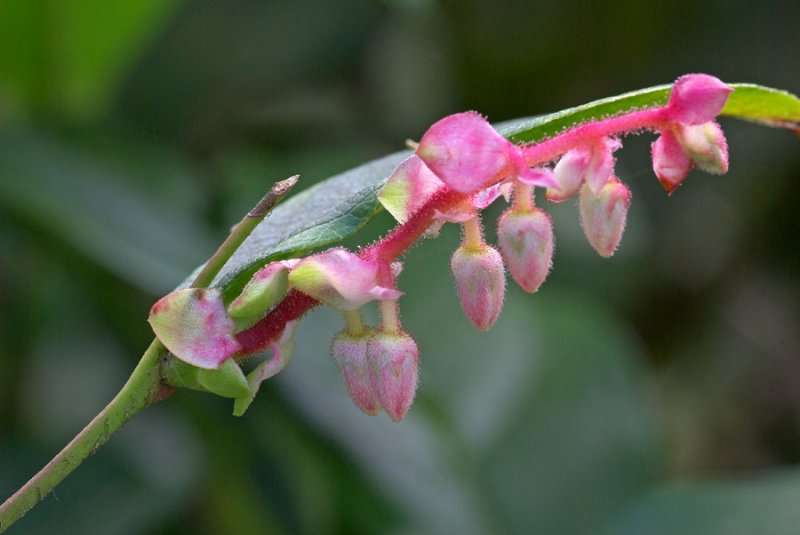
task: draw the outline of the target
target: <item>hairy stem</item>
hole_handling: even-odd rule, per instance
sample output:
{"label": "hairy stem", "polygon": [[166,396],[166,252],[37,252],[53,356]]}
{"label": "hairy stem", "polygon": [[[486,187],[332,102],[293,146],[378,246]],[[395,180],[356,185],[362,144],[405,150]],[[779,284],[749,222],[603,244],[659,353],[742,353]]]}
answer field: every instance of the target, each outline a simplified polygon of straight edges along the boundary
{"label": "hairy stem", "polygon": [[124,424],[141,410],[167,396],[170,391],[161,385],[158,362],[163,352],[163,346],[155,340],[147,350],[124,386],[108,405],[44,467],[20,489],[0,506],[0,532],[4,531],[46,496],[78,466],[101,446]]}
{"label": "hairy stem", "polygon": [[[525,161],[528,167],[546,164],[574,148],[606,136],[620,135],[645,130],[658,130],[668,125],[665,106],[635,111],[575,126],[549,138],[523,147]],[[388,265],[407,251],[435,221],[436,212],[445,212],[467,199],[468,195],[457,192],[446,187],[442,187],[430,197],[426,203],[410,216],[406,222],[398,225],[385,237],[362,249],[360,254],[362,258]],[[316,300],[294,290],[264,318],[236,336],[242,348],[239,356],[244,357],[265,350],[282,331],[287,321],[297,319],[320,303]],[[496,177],[496,182],[506,177]],[[522,207],[528,203],[522,199]],[[486,182],[485,188],[493,184]]]}

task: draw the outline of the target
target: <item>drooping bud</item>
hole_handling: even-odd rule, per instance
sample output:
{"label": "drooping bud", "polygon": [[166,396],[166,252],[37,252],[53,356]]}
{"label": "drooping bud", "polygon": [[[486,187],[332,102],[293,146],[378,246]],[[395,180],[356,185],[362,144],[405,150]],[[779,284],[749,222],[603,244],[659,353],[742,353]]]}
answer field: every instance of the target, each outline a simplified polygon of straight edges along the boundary
{"label": "drooping bud", "polygon": [[296,346],[293,335],[299,321],[295,320],[287,322],[279,338],[271,345],[272,355],[249,373],[246,378],[247,391],[235,399],[233,416],[242,416],[249,407],[260,389],[261,383],[277,374],[285,368],[293,355]]}
{"label": "drooping bud", "polygon": [[503,263],[500,253],[489,245],[483,243],[478,246],[460,246],[454,253],[451,259],[451,271],[455,280],[457,293],[466,316],[479,330],[486,331],[494,325],[502,309],[505,292],[505,277]]}
{"label": "drooping bud", "polygon": [[331,348],[331,355],[343,375],[348,393],[357,407],[368,415],[375,415],[380,412],[381,406],[377,392],[373,386],[370,363],[367,358],[367,347],[375,331],[369,327],[358,334],[352,334],[346,331],[342,331],[334,338]]}
{"label": "drooping bud", "polygon": [[259,319],[287,294],[288,286],[288,279],[289,269],[297,264],[300,260],[287,260],[268,264],[253,275],[237,298],[232,301],[228,308],[229,315],[236,321],[240,328],[245,327]]}
{"label": "drooping bud", "polygon": [[584,182],[595,192],[599,191],[613,173],[615,161],[612,153],[621,146],[619,140],[612,138],[602,138],[591,144],[575,148],[564,154],[554,168],[554,177],[558,184],[557,188],[548,188],[546,196],[547,200],[554,202],[562,202],[577,193]]}
{"label": "drooping bud", "polygon": [[367,358],[369,362],[372,391],[376,393],[380,404],[394,422],[398,422],[403,419],[413,401],[417,386],[419,351],[415,340],[405,332],[401,331],[396,333],[378,332],[369,338],[367,349]]}
{"label": "drooping bud", "polygon": [[438,177],[450,188],[461,193],[474,193],[482,189],[494,179],[516,172],[518,148],[501,136],[482,116],[475,112],[464,112],[445,117],[431,126],[421,139],[416,153]]}
{"label": "drooping bud", "polygon": [[674,84],[668,100],[667,109],[669,120],[681,123],[685,125],[698,125],[712,121],[719,115],[733,89],[714,76],[702,74],[690,74],[680,77]]}
{"label": "drooping bud", "polygon": [[239,350],[240,346],[235,337],[235,322],[227,315],[220,291],[213,289],[189,288],[172,292],[153,305],[148,320],[156,336],[174,356],[194,366],[207,369],[218,369],[223,362]]}
{"label": "drooping bud", "polygon": [[323,303],[343,311],[354,310],[375,299],[397,299],[402,293],[396,290],[380,286],[376,283],[378,270],[377,263],[364,260],[357,255],[340,248],[336,248],[302,259],[289,273],[289,282],[291,286]]}
{"label": "drooping bud", "polygon": [[532,293],[536,292],[547,276],[551,268],[554,242],[552,222],[550,216],[541,209],[535,208],[529,211],[524,211],[509,209],[504,212],[498,221],[498,244],[505,264],[514,280],[526,291]]}
{"label": "drooping bud", "polygon": [[400,223],[405,223],[410,215],[422,206],[436,190],[445,185],[425,164],[418,156],[412,155],[401,163],[393,172],[377,196],[378,200],[389,213]]}
{"label": "drooping bud", "polygon": [[679,141],[686,151],[696,167],[711,174],[725,174],[728,169],[728,149],[726,139],[722,130],[716,122],[708,122],[702,124],[691,126],[678,125],[676,132]]}
{"label": "drooping bud", "polygon": [[613,255],[621,240],[625,227],[628,209],[630,204],[631,196],[630,190],[620,181],[616,177],[612,177],[596,195],[587,185],[582,188],[580,198],[580,207],[581,223],[588,241],[600,255],[607,258]]}
{"label": "drooping bud", "polygon": [[688,175],[692,167],[692,160],[672,130],[664,130],[656,141],[652,145],[652,157],[653,169],[660,182],[667,192],[671,194],[682,182]]}

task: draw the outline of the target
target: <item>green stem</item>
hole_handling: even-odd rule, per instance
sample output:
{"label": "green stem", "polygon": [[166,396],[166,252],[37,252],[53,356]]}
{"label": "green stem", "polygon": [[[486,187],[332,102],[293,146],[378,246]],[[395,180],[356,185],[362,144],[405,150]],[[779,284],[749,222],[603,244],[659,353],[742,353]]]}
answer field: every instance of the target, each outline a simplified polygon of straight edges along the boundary
{"label": "green stem", "polygon": [[[161,369],[161,357],[167,355],[166,349],[156,338],[149,346],[126,383],[109,404],[44,467],[20,489],[0,506],[0,534],[23,516],[54,489],[64,479],[139,411],[163,399],[173,391],[172,387],[162,384]],[[209,286],[228,260],[256,227],[297,182],[298,176],[294,176],[276,183],[259,202],[232,230],[228,237],[204,266],[191,285],[195,289]]]}
{"label": "green stem", "polygon": [[205,265],[192,283],[191,288],[201,288],[209,286],[228,260],[261,221],[270,213],[272,209],[289,191],[297,182],[300,175],[296,175],[276,183],[259,202],[231,231],[229,235]]}
{"label": "green stem", "polygon": [[160,381],[158,361],[164,347],[155,339],[145,353],[126,383],[110,403],[41,470],[4,503],[0,507],[0,532],[4,531],[47,495],[78,466],[109,439],[112,434],[142,409],[160,400],[165,393]]}

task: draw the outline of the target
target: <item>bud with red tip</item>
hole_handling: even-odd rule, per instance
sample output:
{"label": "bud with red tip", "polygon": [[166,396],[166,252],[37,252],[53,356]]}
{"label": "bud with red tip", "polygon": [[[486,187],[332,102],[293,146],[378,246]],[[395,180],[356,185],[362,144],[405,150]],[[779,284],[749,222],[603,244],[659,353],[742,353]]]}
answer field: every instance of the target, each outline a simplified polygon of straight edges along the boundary
{"label": "bud with red tip", "polygon": [[692,167],[692,160],[675,134],[672,130],[665,130],[652,145],[652,154],[653,170],[664,188],[670,194],[679,186],[688,175]]}
{"label": "bud with red tip", "polygon": [[582,187],[580,199],[580,211],[582,227],[589,242],[600,255],[607,258],[613,255],[621,240],[625,227],[628,209],[630,205],[631,195],[630,190],[620,181],[616,177],[612,177],[600,191],[596,194],[587,186]]}
{"label": "bud with red tip", "polygon": [[498,244],[505,264],[514,280],[526,291],[530,293],[536,292],[547,276],[551,268],[554,243],[552,222],[550,217],[545,211],[536,208],[527,211],[511,209],[506,210],[498,221]]}
{"label": "bud with red tip", "polygon": [[503,262],[499,252],[487,244],[483,243],[477,246],[462,245],[454,253],[451,259],[451,271],[455,280],[457,293],[466,316],[479,330],[486,331],[494,325],[502,309],[505,292],[505,278]]}
{"label": "bud with red tip", "polygon": [[374,334],[374,329],[366,328],[357,334],[352,334],[346,330],[341,332],[335,337],[331,347],[331,354],[333,359],[338,366],[343,375],[348,393],[357,407],[368,415],[377,415],[381,409],[381,404],[378,398],[377,391],[373,386],[372,372],[367,356],[367,350],[369,342]]}
{"label": "bud with red tip", "polygon": [[366,357],[369,363],[372,392],[376,394],[381,406],[395,422],[401,422],[412,403],[417,389],[419,351],[415,340],[409,335],[403,331],[395,332],[381,332],[376,333],[369,338],[366,351]]}

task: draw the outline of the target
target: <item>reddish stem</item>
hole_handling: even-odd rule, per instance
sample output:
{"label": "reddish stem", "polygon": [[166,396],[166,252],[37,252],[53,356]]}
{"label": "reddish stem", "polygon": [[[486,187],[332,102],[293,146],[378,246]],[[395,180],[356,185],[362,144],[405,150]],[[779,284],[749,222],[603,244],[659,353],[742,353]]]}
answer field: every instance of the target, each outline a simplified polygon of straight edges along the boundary
{"label": "reddish stem", "polygon": [[[569,150],[599,138],[646,129],[660,129],[668,124],[666,107],[659,107],[642,110],[587,123],[574,127],[543,141],[523,147],[526,163],[530,167],[543,164],[556,158]],[[434,223],[436,212],[444,212],[466,199],[467,195],[442,187],[433,194],[430,199],[403,224],[398,224],[387,236],[363,249],[360,254],[363,259],[372,260],[387,265],[395,260],[417,241],[422,234]],[[239,355],[246,356],[265,350],[282,332],[287,322],[297,319],[319,304],[317,300],[293,289],[268,315],[252,326],[236,335],[242,347]],[[495,177],[495,182],[506,177]]]}

